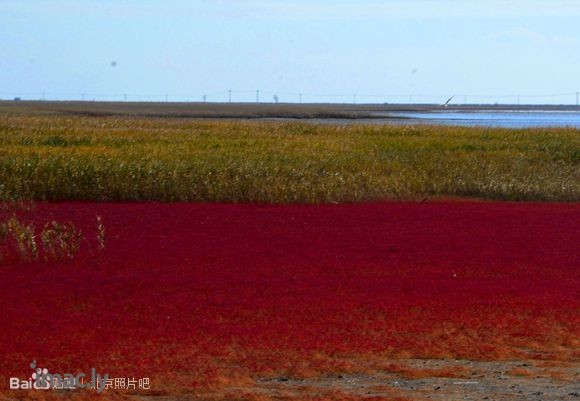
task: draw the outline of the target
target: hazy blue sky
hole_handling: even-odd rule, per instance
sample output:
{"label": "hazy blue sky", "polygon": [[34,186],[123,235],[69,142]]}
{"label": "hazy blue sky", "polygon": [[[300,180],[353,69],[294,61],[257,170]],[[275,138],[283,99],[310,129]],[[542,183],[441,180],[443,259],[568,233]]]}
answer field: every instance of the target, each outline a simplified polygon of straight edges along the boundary
{"label": "hazy blue sky", "polygon": [[[518,93],[522,102],[573,103],[580,88],[580,0],[388,0],[382,1],[270,0],[0,0],[0,98],[41,98],[43,91],[48,99],[79,99],[84,92],[87,99],[122,99],[126,93],[129,100],[162,100],[167,93],[170,100],[200,100],[205,93],[210,101],[227,100],[227,89],[233,90],[233,101],[255,100],[255,89],[261,89],[261,100],[271,101],[274,93],[278,94],[281,101],[298,101],[298,94],[303,93],[303,101],[351,101],[356,93],[360,102],[408,101],[411,92],[415,101],[443,101],[454,93],[462,101],[465,94],[469,101],[514,102]],[[534,97],[532,96],[568,94],[564,96]],[[497,95],[514,95],[507,99]]]}

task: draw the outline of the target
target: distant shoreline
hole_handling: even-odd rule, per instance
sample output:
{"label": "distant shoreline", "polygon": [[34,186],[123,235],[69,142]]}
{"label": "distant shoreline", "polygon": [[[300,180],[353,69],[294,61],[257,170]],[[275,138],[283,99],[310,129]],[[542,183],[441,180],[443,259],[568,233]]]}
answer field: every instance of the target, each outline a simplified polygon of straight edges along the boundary
{"label": "distant shoreline", "polygon": [[446,108],[436,104],[337,104],[251,103],[221,103],[125,102],[65,101],[13,101],[1,100],[0,105],[0,114],[72,115],[102,117],[124,117],[215,119],[288,119],[303,120],[312,119],[331,120],[335,119],[362,120],[378,119],[387,120],[407,120],[398,113],[472,112],[494,111],[503,112],[515,111],[522,112],[537,112],[541,111],[554,112],[580,112],[580,107],[571,105],[492,105],[488,104],[472,105],[450,105]]}

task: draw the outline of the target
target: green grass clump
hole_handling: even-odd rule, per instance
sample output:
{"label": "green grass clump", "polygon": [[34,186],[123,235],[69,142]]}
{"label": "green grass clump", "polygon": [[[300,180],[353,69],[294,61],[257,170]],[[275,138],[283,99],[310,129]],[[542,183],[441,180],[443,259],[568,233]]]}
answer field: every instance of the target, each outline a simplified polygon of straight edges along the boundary
{"label": "green grass clump", "polygon": [[419,126],[317,125],[296,123],[225,121],[205,121],[145,118],[32,116],[2,115],[0,119],[0,200],[14,200],[181,201],[307,203],[365,201],[385,199],[412,200],[427,197],[464,197],[505,200],[580,201],[580,131],[573,129],[514,129]]}

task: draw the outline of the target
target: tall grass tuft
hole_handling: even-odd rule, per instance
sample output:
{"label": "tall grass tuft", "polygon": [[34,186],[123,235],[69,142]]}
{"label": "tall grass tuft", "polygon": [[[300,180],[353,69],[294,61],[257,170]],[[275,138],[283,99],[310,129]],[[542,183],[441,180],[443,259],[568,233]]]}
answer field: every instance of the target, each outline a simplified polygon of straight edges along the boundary
{"label": "tall grass tuft", "polygon": [[27,224],[21,221],[14,215],[10,219],[4,222],[0,223],[0,241],[8,241],[12,240],[15,245],[22,260],[28,261],[37,259],[39,255],[35,226],[32,224]]}
{"label": "tall grass tuft", "polygon": [[106,242],[106,238],[105,227],[100,216],[96,216],[96,232],[97,242],[98,246],[101,251],[105,249]]}
{"label": "tall grass tuft", "polygon": [[72,259],[78,253],[83,237],[81,230],[77,229],[72,222],[64,223],[60,223],[56,221],[52,221],[45,224],[41,234],[41,238],[46,260],[52,259],[57,260],[65,258]]}
{"label": "tall grass tuft", "polygon": [[[51,261],[74,259],[79,253],[83,244],[88,245],[90,249],[94,249],[90,241],[86,238],[81,230],[72,222],[59,222],[54,220],[46,223],[39,230],[34,223],[28,223],[14,213],[9,219],[0,220],[0,262],[7,256],[15,254],[20,261],[29,262],[40,260]],[[102,252],[105,247],[105,227],[100,217],[97,216],[96,238],[98,251]]]}

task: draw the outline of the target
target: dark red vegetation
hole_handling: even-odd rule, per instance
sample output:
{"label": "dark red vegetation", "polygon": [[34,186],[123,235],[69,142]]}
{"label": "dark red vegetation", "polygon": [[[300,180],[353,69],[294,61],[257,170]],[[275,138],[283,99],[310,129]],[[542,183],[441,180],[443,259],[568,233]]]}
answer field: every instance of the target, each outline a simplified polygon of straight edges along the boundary
{"label": "dark red vegetation", "polygon": [[74,222],[87,233],[94,232],[95,215],[101,216],[106,230],[106,247],[102,254],[87,248],[73,261],[22,263],[5,259],[0,266],[0,378],[4,386],[9,376],[29,377],[31,359],[55,372],[87,371],[92,367],[119,377],[151,377],[153,389],[205,389],[246,383],[258,377],[305,376],[362,369],[381,369],[381,361],[407,357],[493,359],[511,358],[577,360],[580,355],[580,205],[464,202],[429,202],[310,206],[276,206],[192,204],[120,204],[74,203],[38,204],[32,212],[21,213],[24,218],[40,223],[54,219]]}

